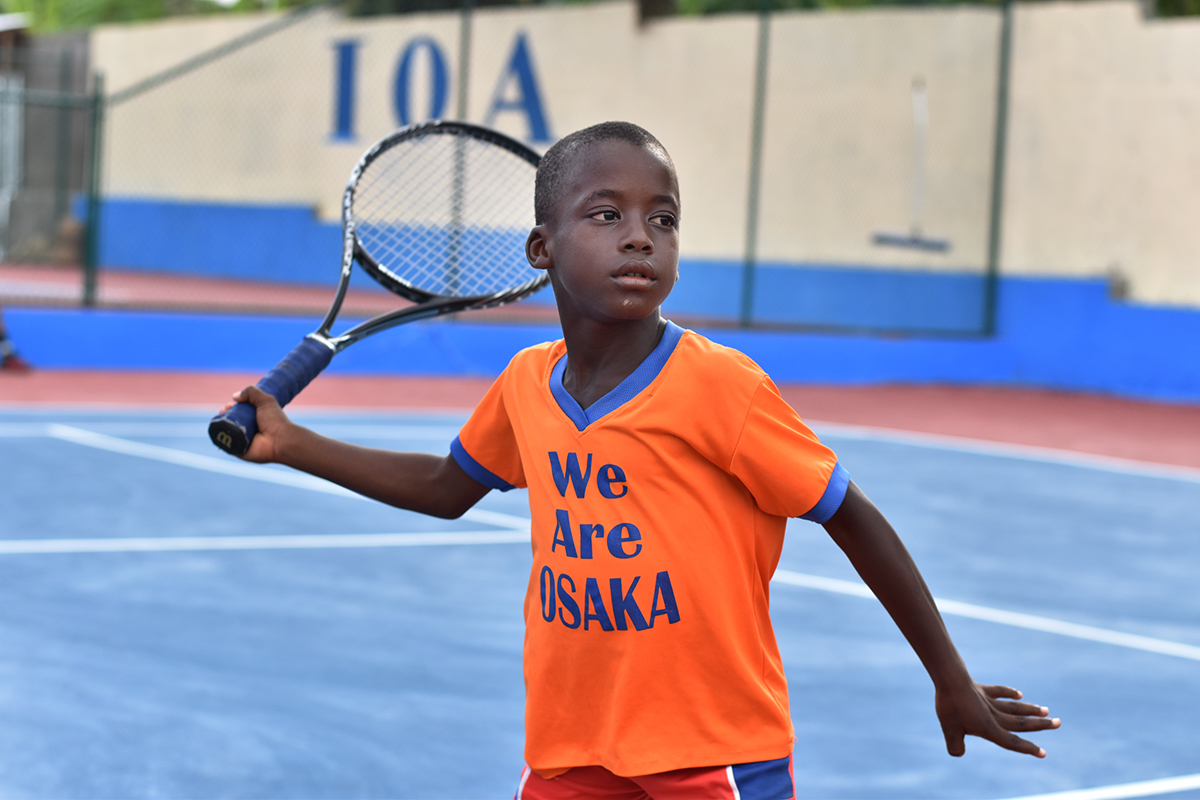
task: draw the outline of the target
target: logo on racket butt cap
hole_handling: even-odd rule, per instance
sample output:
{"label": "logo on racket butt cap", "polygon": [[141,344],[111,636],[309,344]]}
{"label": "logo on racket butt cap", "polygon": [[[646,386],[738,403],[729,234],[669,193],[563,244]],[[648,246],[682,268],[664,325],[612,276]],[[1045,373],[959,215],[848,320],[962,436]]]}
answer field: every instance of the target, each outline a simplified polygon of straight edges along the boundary
{"label": "logo on racket butt cap", "polygon": [[243,455],[248,448],[249,443],[244,432],[232,420],[214,419],[209,425],[209,435],[214,444],[231,455]]}

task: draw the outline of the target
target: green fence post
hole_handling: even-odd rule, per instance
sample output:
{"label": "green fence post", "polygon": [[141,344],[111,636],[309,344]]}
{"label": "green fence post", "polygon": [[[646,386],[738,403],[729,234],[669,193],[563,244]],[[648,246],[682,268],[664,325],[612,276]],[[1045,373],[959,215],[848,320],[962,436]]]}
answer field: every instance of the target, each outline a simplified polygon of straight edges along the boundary
{"label": "green fence post", "polygon": [[68,212],[70,149],[70,126],[72,110],[67,101],[71,88],[73,53],[65,46],[60,55],[59,76],[59,89],[60,97],[56,112],[57,134],[57,155],[55,165],[54,206],[54,221],[56,226],[60,224]]}
{"label": "green fence post", "polygon": [[771,8],[771,0],[760,0],[756,66],[752,125],[745,240],[739,322],[743,328],[752,324],[758,225],[758,218],[763,140]]}
{"label": "green fence post", "polygon": [[97,283],[101,181],[102,135],[104,124],[104,79],[102,74],[97,73],[94,78],[94,89],[92,101],[92,129],[88,184],[87,221],[84,248],[83,303],[86,307],[95,305]]}
{"label": "green fence post", "polygon": [[1003,187],[1005,163],[1012,38],[1013,0],[1003,0],[999,49],[995,127],[993,156],[985,286],[983,332],[987,336],[995,336],[998,298],[999,262],[1002,228]]}
{"label": "green fence post", "polygon": [[459,121],[467,121],[469,112],[468,101],[470,60],[472,43],[472,22],[475,0],[462,0],[460,11],[459,49],[457,91],[456,96],[456,116]]}

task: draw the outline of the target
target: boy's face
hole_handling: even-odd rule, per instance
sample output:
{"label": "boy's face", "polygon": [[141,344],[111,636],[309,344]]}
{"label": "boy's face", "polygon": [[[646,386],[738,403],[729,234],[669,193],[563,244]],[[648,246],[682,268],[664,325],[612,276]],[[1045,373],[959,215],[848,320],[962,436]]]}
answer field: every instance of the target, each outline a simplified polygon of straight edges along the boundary
{"label": "boy's face", "polygon": [[533,229],[527,242],[527,254],[533,267],[549,270],[561,315],[579,315],[602,321],[639,320],[654,314],[673,288],[678,276],[679,190],[673,168],[654,151],[618,139],[593,144],[576,154],[569,168],[553,218]]}

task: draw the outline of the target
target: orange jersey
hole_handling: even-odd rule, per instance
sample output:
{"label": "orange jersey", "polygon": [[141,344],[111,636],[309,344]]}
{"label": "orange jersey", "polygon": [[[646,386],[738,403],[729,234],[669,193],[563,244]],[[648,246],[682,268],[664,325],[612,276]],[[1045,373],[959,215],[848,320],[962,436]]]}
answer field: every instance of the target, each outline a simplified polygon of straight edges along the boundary
{"label": "orange jersey", "polygon": [[779,759],[791,753],[793,737],[785,677],[769,617],[769,583],[780,556],[787,517],[800,516],[824,523],[842,502],[849,479],[835,457],[801,421],[763,371],[746,356],[669,323],[660,343],[637,371],[586,411],[562,387],[567,352],[561,340],[520,351],[493,385],[451,447],[453,455],[469,474],[492,488],[528,487],[531,510],[533,564],[525,602],[526,760],[546,778],[572,767],[596,765],[626,777],[684,768]]}

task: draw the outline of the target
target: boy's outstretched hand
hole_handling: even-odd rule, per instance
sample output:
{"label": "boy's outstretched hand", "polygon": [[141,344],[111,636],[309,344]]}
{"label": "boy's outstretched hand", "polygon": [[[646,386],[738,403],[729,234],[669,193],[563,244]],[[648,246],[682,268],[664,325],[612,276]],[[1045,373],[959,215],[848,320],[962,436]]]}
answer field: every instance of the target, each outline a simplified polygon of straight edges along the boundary
{"label": "boy's outstretched hand", "polygon": [[982,685],[972,680],[968,686],[956,691],[937,691],[935,705],[949,754],[958,758],[965,754],[965,735],[978,736],[1009,750],[1044,758],[1046,753],[1043,748],[1018,736],[1015,732],[1032,732],[1058,728],[1061,720],[1049,717],[1048,708],[1019,701],[1023,695],[1020,691],[1006,686]]}

